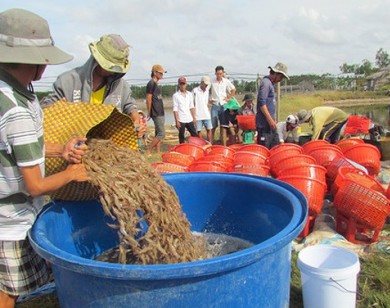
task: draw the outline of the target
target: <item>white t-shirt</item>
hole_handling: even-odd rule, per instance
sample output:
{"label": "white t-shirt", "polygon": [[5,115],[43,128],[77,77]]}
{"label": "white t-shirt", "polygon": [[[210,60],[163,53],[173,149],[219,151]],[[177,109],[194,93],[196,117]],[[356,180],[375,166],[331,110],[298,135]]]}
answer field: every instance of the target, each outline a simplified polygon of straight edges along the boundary
{"label": "white t-shirt", "polygon": [[210,111],[208,106],[210,85],[209,87],[208,85],[204,92],[199,86],[193,89],[193,91],[194,102],[196,113],[196,120],[206,120],[211,119],[211,116]]}
{"label": "white t-shirt", "polygon": [[227,93],[232,91],[235,87],[232,82],[228,79],[223,77],[221,81],[216,81],[218,80],[214,79],[211,85],[211,99],[213,104],[218,104],[223,105],[227,102],[224,100],[227,96]]}
{"label": "white t-shirt", "polygon": [[193,121],[193,118],[190,109],[194,108],[194,102],[192,93],[188,91],[184,94],[179,91],[177,91],[173,96],[173,112],[178,112],[178,117],[180,122],[183,123],[189,123]]}
{"label": "white t-shirt", "polygon": [[289,131],[287,131],[287,126],[285,121],[281,121],[283,122],[278,122],[276,126],[277,131],[279,138],[279,140],[282,144],[287,139],[290,134],[295,142],[298,143],[299,141],[299,137],[298,130],[299,126],[295,127],[293,130]]}

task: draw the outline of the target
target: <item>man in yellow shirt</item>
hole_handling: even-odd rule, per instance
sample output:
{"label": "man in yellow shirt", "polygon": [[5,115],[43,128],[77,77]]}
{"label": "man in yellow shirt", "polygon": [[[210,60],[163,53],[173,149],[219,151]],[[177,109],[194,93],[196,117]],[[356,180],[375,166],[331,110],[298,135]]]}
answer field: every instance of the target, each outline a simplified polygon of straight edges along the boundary
{"label": "man in yellow shirt", "polygon": [[310,110],[305,110],[303,109],[298,112],[297,115],[299,123],[308,123],[311,128],[313,133],[312,140],[323,139],[328,141],[331,143],[336,143],[339,139],[340,133],[342,128],[346,123],[349,116],[348,114],[340,109],[334,107],[326,106],[319,106],[321,107],[316,107]]}

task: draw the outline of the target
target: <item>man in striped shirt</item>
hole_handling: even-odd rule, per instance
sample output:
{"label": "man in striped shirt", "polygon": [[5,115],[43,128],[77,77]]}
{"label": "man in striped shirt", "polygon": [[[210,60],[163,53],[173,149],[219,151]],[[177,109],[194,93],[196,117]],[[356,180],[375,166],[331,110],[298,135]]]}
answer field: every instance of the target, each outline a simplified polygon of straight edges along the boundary
{"label": "man in striped shirt", "polygon": [[[76,149],[75,145],[86,138],[75,138],[66,145],[44,143],[43,128],[43,113],[30,82],[40,79],[48,64],[58,64],[70,61],[72,57],[54,46],[47,21],[34,13],[21,9],[11,9],[0,13],[0,174],[0,302],[2,307],[13,307],[19,295],[27,294],[47,281],[48,273],[45,261],[36,254],[30,245],[27,234],[43,205],[43,197],[72,181],[87,181],[88,177],[85,168],[80,163],[87,147],[83,145]],[[65,170],[45,178],[44,170],[45,157],[61,157],[71,163]]]}

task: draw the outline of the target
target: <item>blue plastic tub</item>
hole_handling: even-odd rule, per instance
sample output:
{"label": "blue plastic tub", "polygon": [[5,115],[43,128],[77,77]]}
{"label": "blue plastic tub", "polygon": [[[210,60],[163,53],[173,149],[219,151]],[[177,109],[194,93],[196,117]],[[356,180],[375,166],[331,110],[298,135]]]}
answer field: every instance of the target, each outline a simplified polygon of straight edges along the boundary
{"label": "blue plastic tub", "polygon": [[38,218],[29,235],[32,245],[37,252],[52,263],[58,297],[62,307],[280,307],[289,307],[291,259],[291,242],[302,231],[307,217],[308,207],[305,197],[292,186],[270,178],[222,173],[181,173],[165,175],[165,179],[175,188],[193,231],[220,233],[250,241],[256,245],[249,248],[227,255],[206,260],[187,263],[166,265],[124,265],[101,262],[92,260],[107,249],[117,246],[118,240],[115,232],[105,224],[110,221],[103,213],[100,203],[94,201],[86,202],[54,202],[48,205]]}

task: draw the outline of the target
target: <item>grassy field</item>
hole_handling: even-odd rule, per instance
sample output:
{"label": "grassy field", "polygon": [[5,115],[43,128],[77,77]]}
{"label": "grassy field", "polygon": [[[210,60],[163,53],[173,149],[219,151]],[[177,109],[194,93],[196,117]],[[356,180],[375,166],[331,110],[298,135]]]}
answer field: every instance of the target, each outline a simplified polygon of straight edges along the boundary
{"label": "grassy field", "polygon": [[[358,291],[357,308],[374,307],[390,307],[390,255],[382,252],[379,252],[360,259],[361,267],[358,282]],[[310,95],[282,95],[280,113],[281,118],[285,117],[289,114],[294,113],[301,109],[308,109],[322,105],[327,101],[332,100],[337,101],[345,99],[352,99],[367,98],[370,93],[364,92],[360,93],[348,92],[326,92],[322,93],[317,93]],[[293,252],[292,257],[291,289],[290,294],[290,307],[302,307],[302,293],[299,270],[297,267],[297,253]],[[54,294],[44,296],[18,304],[17,307],[24,308],[33,308],[60,307],[57,298]],[[149,162],[161,161],[161,155],[155,153],[145,159]],[[166,152],[172,144],[165,143],[161,149]],[[390,232],[390,226],[386,224],[385,229]],[[308,128],[303,127],[303,131]]]}

